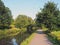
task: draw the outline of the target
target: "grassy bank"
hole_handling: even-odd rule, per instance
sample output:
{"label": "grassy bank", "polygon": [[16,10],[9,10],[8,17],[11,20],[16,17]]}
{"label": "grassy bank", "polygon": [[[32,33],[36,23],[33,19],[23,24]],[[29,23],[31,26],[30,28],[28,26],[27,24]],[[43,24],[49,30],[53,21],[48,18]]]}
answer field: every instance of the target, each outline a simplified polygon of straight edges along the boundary
{"label": "grassy bank", "polygon": [[47,28],[43,27],[42,30],[46,33],[49,40],[55,45],[60,45],[60,30],[59,32],[60,28],[55,29],[51,32],[49,32],[49,30]]}
{"label": "grassy bank", "polygon": [[[20,45],[27,45],[30,40],[32,39],[33,35],[33,33],[32,35],[28,33],[26,28],[21,28],[21,29],[13,27],[14,28],[8,29],[0,30],[0,42],[2,43],[4,41],[7,43],[8,40],[8,42],[13,38],[15,38],[18,44],[18,45],[22,44]],[[34,30],[32,33],[36,30],[35,29],[35,27]],[[6,44],[6,45],[7,45],[7,44]]]}
{"label": "grassy bank", "polygon": [[52,31],[52,32],[48,34],[48,37],[51,42],[55,45],[60,45],[60,31]]}
{"label": "grassy bank", "polygon": [[28,45],[32,38],[33,38],[34,34],[33,32],[27,39],[23,40],[24,41],[20,44],[23,45]]}

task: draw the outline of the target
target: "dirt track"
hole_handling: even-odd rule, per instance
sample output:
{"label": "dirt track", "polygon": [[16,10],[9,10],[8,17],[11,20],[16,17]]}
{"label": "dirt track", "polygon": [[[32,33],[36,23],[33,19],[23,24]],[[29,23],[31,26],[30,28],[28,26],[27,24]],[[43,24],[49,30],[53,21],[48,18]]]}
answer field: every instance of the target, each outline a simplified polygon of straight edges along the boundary
{"label": "dirt track", "polygon": [[53,45],[48,39],[46,36],[46,34],[44,34],[42,30],[37,30],[37,31],[34,36],[30,43],[27,45]]}

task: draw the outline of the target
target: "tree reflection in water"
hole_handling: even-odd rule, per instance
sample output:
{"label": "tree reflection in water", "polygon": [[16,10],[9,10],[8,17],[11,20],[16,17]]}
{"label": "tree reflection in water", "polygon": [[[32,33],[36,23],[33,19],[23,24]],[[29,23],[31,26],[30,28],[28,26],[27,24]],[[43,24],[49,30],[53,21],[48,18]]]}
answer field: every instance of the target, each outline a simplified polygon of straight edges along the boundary
{"label": "tree reflection in water", "polygon": [[12,39],[12,44],[14,45],[18,45],[15,38]]}

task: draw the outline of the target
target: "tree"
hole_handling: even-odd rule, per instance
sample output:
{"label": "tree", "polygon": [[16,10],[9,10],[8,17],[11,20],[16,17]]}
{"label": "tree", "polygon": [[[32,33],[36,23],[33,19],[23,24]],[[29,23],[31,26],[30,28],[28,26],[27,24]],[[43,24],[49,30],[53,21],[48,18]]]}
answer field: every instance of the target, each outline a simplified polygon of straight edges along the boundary
{"label": "tree", "polygon": [[47,2],[42,10],[41,8],[41,12],[38,13],[36,17],[36,23],[41,26],[43,24],[48,28],[50,29],[48,30],[51,30],[55,28],[56,26],[57,28],[58,20],[60,20],[60,19],[57,18],[60,17],[60,16],[59,12],[60,13],[59,9],[58,9],[56,4],[53,2],[48,2],[48,4]]}
{"label": "tree", "polygon": [[11,12],[8,7],[5,7],[4,3],[0,0],[0,29],[2,29],[9,28],[12,20],[12,16]]}
{"label": "tree", "polygon": [[36,16],[36,17],[35,21],[37,26],[40,27],[42,27],[42,25],[41,25],[43,21],[43,17],[42,13],[38,13]]}
{"label": "tree", "polygon": [[18,28],[23,28],[28,26],[29,25],[33,23],[33,22],[32,18],[28,17],[24,15],[19,15],[15,20],[15,26]]}
{"label": "tree", "polygon": [[57,27],[60,28],[60,12],[57,18]]}

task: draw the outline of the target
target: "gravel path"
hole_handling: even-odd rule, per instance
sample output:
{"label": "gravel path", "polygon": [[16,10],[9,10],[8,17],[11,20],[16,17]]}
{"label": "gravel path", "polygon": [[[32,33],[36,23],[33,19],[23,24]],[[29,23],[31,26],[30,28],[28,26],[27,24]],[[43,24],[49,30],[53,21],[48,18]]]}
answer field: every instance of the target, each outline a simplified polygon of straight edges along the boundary
{"label": "gravel path", "polygon": [[37,30],[37,31],[34,36],[30,43],[27,45],[53,45],[48,39],[46,36],[46,34],[44,34],[42,30]]}

